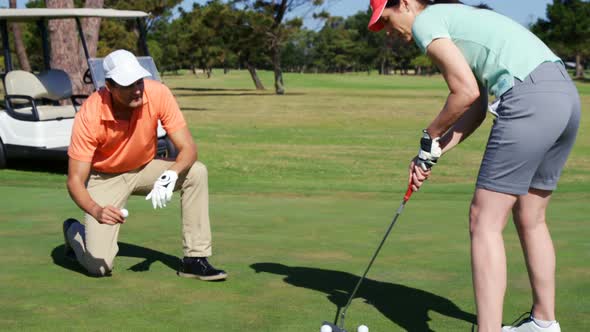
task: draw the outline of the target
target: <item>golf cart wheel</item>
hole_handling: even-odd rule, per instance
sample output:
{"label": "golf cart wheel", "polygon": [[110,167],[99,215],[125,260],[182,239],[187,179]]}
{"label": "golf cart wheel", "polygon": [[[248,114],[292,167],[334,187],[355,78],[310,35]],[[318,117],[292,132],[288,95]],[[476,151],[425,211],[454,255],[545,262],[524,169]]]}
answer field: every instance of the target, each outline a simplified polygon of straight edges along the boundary
{"label": "golf cart wheel", "polygon": [[157,157],[163,159],[171,159],[173,160],[177,158],[178,152],[175,146],[168,136],[161,138],[158,139],[158,146]]}
{"label": "golf cart wheel", "polygon": [[166,152],[167,158],[176,159],[178,152],[175,146],[171,140],[168,137],[165,138],[166,146]]}
{"label": "golf cart wheel", "polygon": [[6,161],[7,163],[6,152],[2,141],[0,138],[0,169],[2,169],[6,168]]}
{"label": "golf cart wheel", "polygon": [[84,72],[83,77],[83,82],[86,84],[94,84],[93,81],[92,74],[89,68]]}

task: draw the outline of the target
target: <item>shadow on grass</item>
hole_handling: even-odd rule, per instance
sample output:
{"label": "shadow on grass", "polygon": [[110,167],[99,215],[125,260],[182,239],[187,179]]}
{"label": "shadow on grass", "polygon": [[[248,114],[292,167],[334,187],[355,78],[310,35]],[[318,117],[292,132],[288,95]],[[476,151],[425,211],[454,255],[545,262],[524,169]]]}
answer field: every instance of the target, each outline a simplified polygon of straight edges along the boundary
{"label": "shadow on grass", "polygon": [[45,160],[38,160],[22,158],[23,159],[18,159],[9,159],[7,163],[7,169],[32,172],[43,172],[57,174],[67,174],[68,170],[68,162],[66,157],[64,160],[53,159]]}
{"label": "shadow on grass", "polygon": [[[179,97],[204,96],[278,96],[270,90],[239,89],[208,88],[196,88],[178,87],[173,88],[175,96]],[[299,96],[306,95],[305,93],[297,92],[289,92],[284,95],[291,96]],[[187,92],[193,92],[191,93],[185,93]]]}
{"label": "shadow on grass", "polygon": [[210,109],[204,108],[200,108],[186,107],[182,107],[181,110],[184,111],[196,111],[200,112],[203,111],[207,111]]}
{"label": "shadow on grass", "polygon": [[[136,272],[143,272],[148,271],[153,263],[160,262],[176,272],[180,266],[181,261],[178,257],[147,248],[122,242],[118,242],[119,249],[118,256],[141,258],[144,260],[132,266],[128,270]],[[89,275],[83,267],[78,262],[71,259],[67,259],[64,255],[64,246],[63,244],[53,249],[51,254],[54,264],[70,270],[84,274]],[[116,262],[115,264],[115,272],[116,270]]]}
{"label": "shadow on grass", "polygon": [[250,89],[236,89],[216,88],[196,88],[180,87],[176,87],[172,89],[175,90],[184,91],[205,92],[253,92],[258,90]]}
{"label": "shadow on grass", "polygon": [[[355,298],[363,298],[365,302],[373,306],[394,323],[408,331],[432,331],[428,325],[429,318],[428,312],[432,310],[440,314],[470,323],[476,324],[476,316],[462,310],[450,300],[428,292],[398,284],[382,282],[366,278],[361,285]],[[329,300],[336,305],[337,309],[333,320],[334,324],[360,277],[350,273],[306,267],[288,266],[277,263],[256,263],[249,266],[258,273],[265,272],[285,276],[283,280],[288,283],[297,287],[302,287],[326,293]]]}

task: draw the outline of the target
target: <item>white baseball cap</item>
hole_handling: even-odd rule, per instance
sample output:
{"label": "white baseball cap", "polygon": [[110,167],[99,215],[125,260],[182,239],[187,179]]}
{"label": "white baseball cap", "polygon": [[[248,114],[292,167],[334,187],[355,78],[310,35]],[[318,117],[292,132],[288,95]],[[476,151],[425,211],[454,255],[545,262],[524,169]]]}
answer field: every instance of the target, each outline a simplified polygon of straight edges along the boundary
{"label": "white baseball cap", "polygon": [[112,52],[106,56],[103,62],[103,68],[105,72],[105,78],[109,78],[113,80],[118,84],[122,86],[128,86],[140,79],[151,76],[150,72],[140,65],[136,57],[130,51],[120,49]]}

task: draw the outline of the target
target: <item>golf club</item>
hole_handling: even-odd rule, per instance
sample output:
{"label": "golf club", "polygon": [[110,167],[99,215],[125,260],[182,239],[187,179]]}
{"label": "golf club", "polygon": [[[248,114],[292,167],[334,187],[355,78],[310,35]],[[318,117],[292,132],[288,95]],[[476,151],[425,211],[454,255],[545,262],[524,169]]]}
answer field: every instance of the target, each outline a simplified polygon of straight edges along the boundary
{"label": "golf club", "polygon": [[335,324],[325,321],[322,324],[321,332],[327,332],[328,330],[332,332],[347,332],[344,328],[345,318],[346,312],[358,290],[362,282],[365,278],[373,263],[386,240],[403,209],[405,205],[408,201],[413,193],[412,188],[410,184],[400,205],[396,212],[396,213],[385,234],[378,247],[372,257],[364,273],[357,283],[348,300],[346,305],[342,311],[340,315],[340,319],[336,318]]}

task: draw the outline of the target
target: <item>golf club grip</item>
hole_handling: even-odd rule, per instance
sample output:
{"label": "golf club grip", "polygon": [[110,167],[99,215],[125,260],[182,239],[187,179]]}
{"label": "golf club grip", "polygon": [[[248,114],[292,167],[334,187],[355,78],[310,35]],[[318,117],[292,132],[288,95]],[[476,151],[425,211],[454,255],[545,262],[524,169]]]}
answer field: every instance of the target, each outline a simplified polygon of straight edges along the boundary
{"label": "golf club grip", "polygon": [[405,202],[407,202],[409,200],[413,193],[412,186],[413,185],[409,184],[403,200]]}

